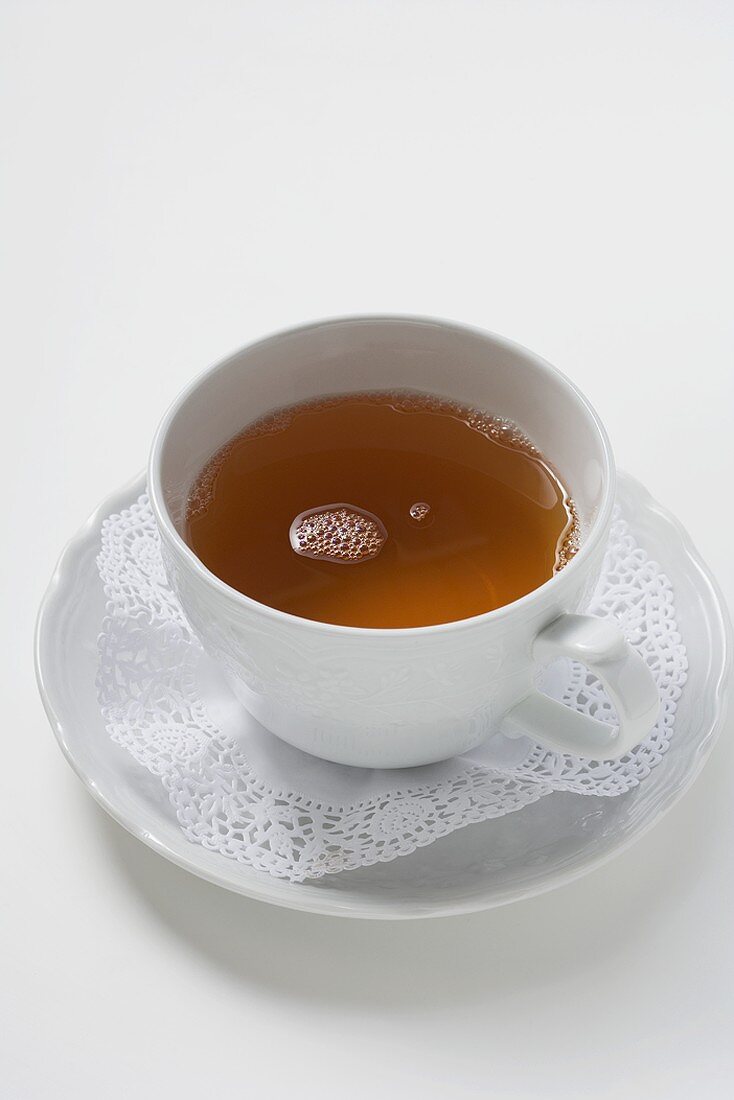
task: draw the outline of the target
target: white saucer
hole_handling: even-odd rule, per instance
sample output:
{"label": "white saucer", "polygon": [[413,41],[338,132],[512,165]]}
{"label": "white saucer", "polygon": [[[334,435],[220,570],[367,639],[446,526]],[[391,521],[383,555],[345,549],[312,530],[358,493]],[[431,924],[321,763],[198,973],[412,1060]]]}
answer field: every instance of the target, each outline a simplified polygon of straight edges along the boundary
{"label": "white saucer", "polygon": [[303,883],[289,883],[188,842],[179,828],[162,785],[108,737],[96,696],[97,639],[104,612],[104,594],[95,564],[103,518],[128,506],[144,488],[143,475],[106,499],[64,550],[41,606],[36,635],[36,669],[42,698],[57,739],[70,764],[105,810],[140,840],[187,870],[233,891],[283,906],[334,915],[380,918],[438,916],[481,910],[543,892],[582,875],[624,849],[660,819],[691,785],[709,753],[722,724],[731,648],[730,627],[716,585],[681,526],[631,476],[619,475],[619,499],[637,541],[662,567],[674,584],[678,625],[689,654],[688,680],[676,712],[675,735],[662,761],[641,785],[616,799],[555,793],[517,813],[466,828],[398,860]]}

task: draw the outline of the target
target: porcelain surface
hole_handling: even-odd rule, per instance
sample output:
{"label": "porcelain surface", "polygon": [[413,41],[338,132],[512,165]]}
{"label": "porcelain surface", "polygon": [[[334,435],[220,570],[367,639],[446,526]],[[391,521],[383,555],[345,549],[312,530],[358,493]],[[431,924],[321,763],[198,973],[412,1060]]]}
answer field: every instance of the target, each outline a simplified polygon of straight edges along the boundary
{"label": "porcelain surface", "polygon": [[64,550],[41,607],[36,636],[36,662],[40,690],[55,734],[66,758],[99,803],[130,832],[164,856],[201,877],[245,895],[292,908],[344,916],[394,919],[447,915],[485,909],[537,894],[580,876],[621,851],[658,821],[695,779],[711,749],[723,720],[726,681],[730,660],[730,628],[715,583],[680,525],[631,478],[621,474],[617,494],[642,546],[659,561],[674,583],[678,623],[689,652],[688,682],[678,705],[675,736],[662,762],[637,788],[615,799],[554,793],[519,813],[460,830],[426,848],[390,863],[326,877],[314,883],[288,883],[242,866],[188,842],[181,834],[162,786],[108,738],[95,691],[97,664],[96,640],[106,603],[95,565],[102,519],[134,500],[144,485],[142,477],[106,499]]}
{"label": "porcelain surface", "polygon": [[[614,627],[578,616],[597,580],[609,534],[616,479],[613,454],[603,425],[585,397],[567,378],[537,355],[500,336],[447,321],[397,316],[341,318],[286,331],[248,346],[203,373],[172,403],[155,436],[148,471],[149,497],[160,532],[164,563],[171,586],[203,646],[223,669],[237,698],[262,725],[299,749],[328,760],[361,767],[402,768],[444,760],[477,747],[500,722],[513,737],[525,734],[548,747],[603,759],[619,758],[642,740],[655,723],[659,700],[650,672]],[[358,629],[307,620],[267,607],[228,586],[205,567],[183,540],[183,502],[203,464],[247,422],[296,400],[371,389],[420,390],[501,414],[520,425],[545,455],[551,456],[572,496],[582,525],[581,548],[564,569],[535,590],[497,610],[457,622],[399,630]],[[586,716],[569,714],[533,689],[538,662],[561,655],[581,659],[604,681],[616,704],[620,727],[614,730]]]}

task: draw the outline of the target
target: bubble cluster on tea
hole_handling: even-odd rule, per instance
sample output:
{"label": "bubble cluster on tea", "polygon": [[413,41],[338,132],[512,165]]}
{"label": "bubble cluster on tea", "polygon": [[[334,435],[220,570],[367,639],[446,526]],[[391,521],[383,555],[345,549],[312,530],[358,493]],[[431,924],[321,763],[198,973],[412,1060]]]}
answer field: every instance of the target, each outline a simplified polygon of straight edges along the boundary
{"label": "bubble cluster on tea", "polygon": [[409,392],[369,392],[322,398],[277,410],[249,425],[211,456],[191,488],[186,511],[186,540],[205,566],[224,582],[255,600],[298,617],[346,626],[387,629],[426,626],[474,617],[511,603],[547,581],[573,557],[579,547],[579,526],[574,504],[554,467],[517,425],[499,415],[436,396]]}

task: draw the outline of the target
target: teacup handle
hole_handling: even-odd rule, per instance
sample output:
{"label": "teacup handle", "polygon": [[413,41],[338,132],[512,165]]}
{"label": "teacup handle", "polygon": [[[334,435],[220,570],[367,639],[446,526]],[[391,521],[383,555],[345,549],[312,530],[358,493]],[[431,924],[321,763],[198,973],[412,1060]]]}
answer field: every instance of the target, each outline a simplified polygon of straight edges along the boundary
{"label": "teacup handle", "polygon": [[534,659],[543,664],[561,655],[582,662],[601,680],[616,710],[619,724],[617,732],[608,724],[576,711],[534,690],[509,710],[501,724],[502,732],[512,737],[526,736],[554,750],[599,760],[618,759],[639,743],[655,724],[660,705],[659,694],[650,669],[613,624],[606,620],[587,615],[562,614],[536,636],[532,649]]}

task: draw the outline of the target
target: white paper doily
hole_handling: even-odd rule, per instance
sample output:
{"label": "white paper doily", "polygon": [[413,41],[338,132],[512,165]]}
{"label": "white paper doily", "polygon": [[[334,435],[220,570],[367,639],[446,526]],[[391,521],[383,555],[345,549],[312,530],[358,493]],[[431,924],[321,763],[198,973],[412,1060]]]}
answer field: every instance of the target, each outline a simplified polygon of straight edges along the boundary
{"label": "white paper doily", "polygon": [[[105,520],[98,566],[108,602],[99,640],[98,696],[109,735],[164,784],[181,829],[189,840],[274,876],[299,881],[403,856],[461,827],[511,813],[557,790],[616,797],[644,780],[665,751],[673,733],[676,704],[686,678],[686,652],[676,626],[673,593],[669,580],[637,545],[622,515],[615,516],[601,579],[588,611],[614,619],[651,667],[663,701],[658,722],[646,741],[618,762],[596,762],[550,752],[526,740],[512,742],[498,735],[472,754],[439,764],[405,771],[362,771],[316,760],[273,738],[242,712],[236,735],[221,732],[210,701],[223,695],[206,689],[218,674],[192,634],[166,581],[153,517],[144,493],[130,508]],[[613,711],[598,682],[581,665],[559,660],[541,674],[543,690],[579,710],[613,722]]]}

